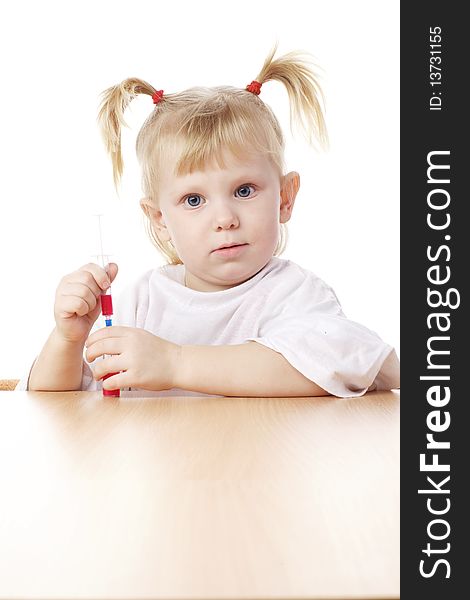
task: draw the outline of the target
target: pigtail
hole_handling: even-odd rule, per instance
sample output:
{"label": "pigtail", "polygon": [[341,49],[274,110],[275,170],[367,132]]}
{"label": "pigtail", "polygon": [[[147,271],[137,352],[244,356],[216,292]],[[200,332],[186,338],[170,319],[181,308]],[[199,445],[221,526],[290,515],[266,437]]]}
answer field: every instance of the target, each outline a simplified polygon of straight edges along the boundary
{"label": "pigtail", "polygon": [[324,102],[323,94],[316,74],[310,66],[310,55],[296,51],[288,53],[274,60],[273,58],[278,46],[277,41],[274,47],[267,57],[256,80],[261,84],[271,80],[279,81],[285,85],[290,100],[290,123],[292,131],[294,123],[299,124],[309,143],[315,145],[316,139],[325,150],[328,146],[328,135],[322,109]]}
{"label": "pigtail", "polygon": [[124,113],[132,100],[139,94],[146,94],[151,96],[157,92],[152,86],[143,80],[135,78],[129,78],[120,83],[105,90],[101,95],[102,100],[97,120],[106,149],[107,153],[111,156],[113,172],[113,176],[115,187],[117,188],[123,173],[123,163],[121,149],[121,127],[129,127],[124,120]]}

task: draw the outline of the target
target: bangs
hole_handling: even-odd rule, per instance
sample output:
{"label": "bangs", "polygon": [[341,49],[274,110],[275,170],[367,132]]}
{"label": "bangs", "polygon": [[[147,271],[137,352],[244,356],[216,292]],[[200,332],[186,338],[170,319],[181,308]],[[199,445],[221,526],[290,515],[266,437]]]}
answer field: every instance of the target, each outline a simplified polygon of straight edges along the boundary
{"label": "bangs", "polygon": [[177,176],[185,175],[194,171],[203,170],[207,165],[215,162],[221,168],[227,168],[224,158],[228,152],[240,160],[251,154],[262,154],[269,157],[282,172],[282,165],[278,164],[277,157],[282,154],[279,141],[270,127],[266,127],[266,119],[254,118],[253,113],[240,114],[240,111],[234,112],[228,104],[216,114],[201,115],[181,125],[176,133],[176,138],[181,141],[182,149],[175,170]]}
{"label": "bangs", "polygon": [[142,182],[145,195],[158,202],[158,183],[162,170],[166,168],[171,156],[175,176],[182,176],[203,170],[214,164],[223,169],[228,168],[226,161],[230,155],[241,161],[252,155],[262,155],[268,158],[281,176],[284,171],[284,139],[279,123],[270,108],[251,92],[226,87],[213,88],[193,88],[174,96],[167,96],[147,120],[138,135],[136,145],[137,156],[142,168]]}

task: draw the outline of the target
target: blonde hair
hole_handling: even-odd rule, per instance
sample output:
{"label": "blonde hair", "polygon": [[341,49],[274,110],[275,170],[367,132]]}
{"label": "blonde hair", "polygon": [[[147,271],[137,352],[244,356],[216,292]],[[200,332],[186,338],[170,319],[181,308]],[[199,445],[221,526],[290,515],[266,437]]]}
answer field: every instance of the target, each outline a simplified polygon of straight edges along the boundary
{"label": "blonde hair", "polygon": [[[269,157],[281,176],[284,172],[284,138],[278,121],[271,108],[256,95],[246,89],[227,86],[212,87],[194,87],[178,93],[164,94],[142,126],[136,139],[136,152],[142,171],[142,186],[145,196],[157,207],[159,171],[169,150],[180,150],[175,175],[182,175],[202,168],[214,159],[224,169],[222,154],[224,149],[239,157],[246,156],[247,151],[261,152]],[[322,110],[323,96],[315,73],[309,66],[305,53],[291,52],[274,60],[277,42],[266,59],[255,81],[263,84],[269,81],[279,81],[285,85],[290,103],[290,125],[293,133],[294,124],[299,125],[307,140],[313,146],[327,147],[328,137]],[[139,94],[153,96],[157,90],[146,81],[131,77],[103,91],[98,121],[107,151],[111,157],[114,183],[117,189],[123,173],[123,161],[121,151],[121,128],[125,126],[124,113],[131,101]],[[151,239],[171,264],[182,264],[171,242],[161,241],[148,218],[147,227]],[[285,249],[288,229],[281,223],[279,240],[274,254],[279,255]]]}

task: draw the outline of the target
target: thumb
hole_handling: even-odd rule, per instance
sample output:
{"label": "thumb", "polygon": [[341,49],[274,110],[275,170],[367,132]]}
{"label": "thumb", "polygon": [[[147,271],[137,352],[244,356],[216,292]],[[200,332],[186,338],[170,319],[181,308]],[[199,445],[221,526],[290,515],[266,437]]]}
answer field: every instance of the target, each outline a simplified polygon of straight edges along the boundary
{"label": "thumb", "polygon": [[106,269],[109,279],[111,283],[113,282],[118,272],[118,267],[116,263],[109,263]]}

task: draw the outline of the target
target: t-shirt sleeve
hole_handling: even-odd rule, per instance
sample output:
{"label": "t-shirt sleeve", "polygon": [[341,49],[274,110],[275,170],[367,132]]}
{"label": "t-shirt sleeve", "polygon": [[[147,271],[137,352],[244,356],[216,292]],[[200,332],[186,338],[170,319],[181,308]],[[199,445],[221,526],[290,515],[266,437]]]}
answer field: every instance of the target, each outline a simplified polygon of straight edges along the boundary
{"label": "t-shirt sleeve", "polygon": [[36,357],[31,364],[29,370],[26,372],[22,373],[21,378],[16,385],[15,390],[16,391],[28,391],[29,389],[29,380],[32,369],[36,361]]}
{"label": "t-shirt sleeve", "polygon": [[335,294],[331,288],[311,272],[290,286],[275,291],[272,298],[265,302],[269,309],[260,321],[258,336],[246,340],[257,342],[282,354],[290,364],[305,376],[331,394],[340,397],[362,396],[369,388],[390,390],[399,387],[399,363],[394,349],[382,341],[378,335],[364,326],[346,318]]}

